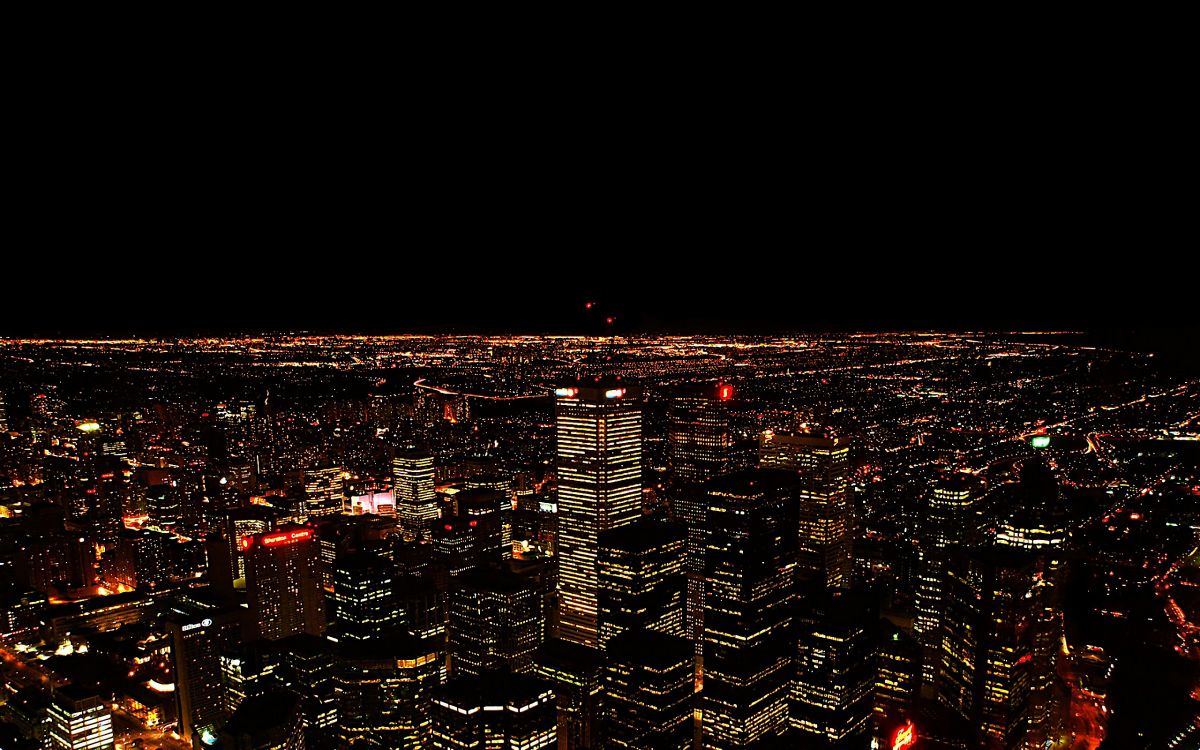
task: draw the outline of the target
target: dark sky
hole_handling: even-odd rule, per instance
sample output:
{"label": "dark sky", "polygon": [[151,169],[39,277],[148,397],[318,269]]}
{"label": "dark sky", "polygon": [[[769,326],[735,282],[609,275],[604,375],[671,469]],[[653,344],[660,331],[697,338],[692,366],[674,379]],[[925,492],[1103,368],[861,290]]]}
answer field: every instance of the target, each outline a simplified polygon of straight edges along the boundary
{"label": "dark sky", "polygon": [[172,72],[171,86],[131,85],[74,70],[70,91],[28,92],[18,112],[4,253],[0,260],[0,335],[224,332],[267,329],[553,331],[597,331],[599,317],[582,309],[589,299],[617,317],[617,331],[757,331],[948,328],[1196,329],[1195,279],[1181,259],[1196,247],[1180,178],[1178,112],[1147,83],[1116,75],[1056,79],[1042,71],[1005,69],[970,78],[947,71],[917,79],[878,69],[856,87],[823,80],[784,90],[769,78],[681,77],[614,89],[595,71],[568,86],[482,77],[469,91],[407,81],[403,94],[371,88],[376,81],[289,77],[211,80],[213,71]]}

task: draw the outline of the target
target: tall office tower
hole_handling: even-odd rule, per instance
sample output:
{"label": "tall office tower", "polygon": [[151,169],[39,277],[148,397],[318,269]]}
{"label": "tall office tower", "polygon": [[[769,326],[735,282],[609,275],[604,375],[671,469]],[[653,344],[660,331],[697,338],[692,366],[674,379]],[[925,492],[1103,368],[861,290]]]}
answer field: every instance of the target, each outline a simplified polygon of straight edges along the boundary
{"label": "tall office tower", "polygon": [[1029,706],[1030,668],[1033,652],[1028,633],[1036,604],[1036,586],[1042,572],[1036,557],[1022,551],[997,546],[988,549],[956,552],[950,559],[938,691],[939,701],[963,717],[977,734],[978,741],[990,747],[1015,748],[1024,741]]}
{"label": "tall office tower", "polygon": [[273,671],[276,683],[297,694],[300,699],[300,710],[304,728],[306,745],[310,748],[331,748],[337,743],[337,699],[334,676],[341,667],[334,658],[333,650],[336,646],[332,641],[303,633],[291,636],[275,643],[275,658],[278,664]]}
{"label": "tall office tower", "polygon": [[4,396],[2,392],[0,392],[0,433],[8,431],[9,427]]}
{"label": "tall office tower", "polygon": [[598,649],[559,639],[547,640],[535,657],[533,673],[552,684],[557,695],[558,750],[588,750],[601,746],[602,730],[601,720],[604,692],[604,657],[602,652]]}
{"label": "tall office tower", "polygon": [[149,591],[159,588],[170,579],[171,569],[169,550],[177,546],[177,538],[171,533],[150,529],[126,529],[121,531],[116,547],[106,560],[103,577],[107,583],[115,589],[121,586]]}
{"label": "tall office tower", "polygon": [[823,582],[827,588],[846,588],[850,586],[853,566],[852,543],[853,521],[848,482],[849,448],[844,440],[834,437],[811,434],[790,435],[767,432],[760,439],[760,465],[764,468],[786,469],[798,472],[804,483],[800,491],[798,569],[802,577]]}
{"label": "tall office tower", "polygon": [[462,517],[446,517],[438,521],[431,530],[432,538],[431,545],[434,577],[441,581],[444,588],[457,578],[489,560],[495,560],[498,556],[498,528],[485,519]]}
{"label": "tall office tower", "polygon": [[430,526],[439,515],[434,479],[434,460],[432,455],[426,452],[414,450],[398,451],[392,461],[393,491],[399,525],[404,538],[408,540],[428,538]]}
{"label": "tall office tower", "polygon": [[[500,493],[496,499],[499,510],[498,518],[500,534],[500,543],[501,555],[503,559],[511,559],[513,554],[512,542],[513,538],[514,494],[511,478],[506,475],[494,473],[485,473],[469,477],[466,483],[467,491],[483,489],[490,490]],[[463,492],[455,496],[460,505],[460,515],[462,512]]]}
{"label": "tall office tower", "polygon": [[625,630],[643,628],[681,637],[686,633],[684,619],[686,582],[684,567],[686,531],[682,524],[642,517],[633,523],[599,534],[597,566],[599,643],[604,648],[611,639]]}
{"label": "tall office tower", "polygon": [[367,640],[393,630],[400,624],[402,615],[396,597],[396,577],[394,565],[389,561],[368,552],[361,551],[341,556],[334,564],[332,573],[335,622],[330,629],[330,636],[338,640],[347,639]]}
{"label": "tall office tower", "polygon": [[1010,547],[1051,554],[1054,558],[1066,543],[1068,518],[1060,502],[1060,494],[1057,480],[1052,471],[1040,458],[1026,462],[1021,468],[1020,480],[1016,488],[1013,508],[1000,522],[996,534],[996,543]]}
{"label": "tall office tower", "polygon": [[307,513],[311,516],[323,516],[342,513],[345,494],[341,466],[328,466],[316,468],[305,469],[303,475]]}
{"label": "tall office tower", "polygon": [[432,747],[438,750],[472,750],[483,748],[498,750],[547,750],[557,745],[556,700],[552,684],[530,676],[500,672],[457,678],[435,692],[432,701]]}
{"label": "tall office tower", "polygon": [[48,709],[49,725],[49,747],[53,750],[112,750],[114,743],[111,712],[106,702],[93,692],[72,685],[68,685],[55,690]]}
{"label": "tall office tower", "polygon": [[907,633],[889,621],[883,619],[880,623],[880,636],[878,642],[877,669],[875,679],[875,713],[878,721],[894,723],[902,720],[912,711],[921,682],[922,651],[920,644]]}
{"label": "tall office tower", "polygon": [[522,577],[507,570],[480,568],[459,577],[449,596],[449,629],[453,672],[455,676],[474,675],[503,670],[519,673],[531,671],[534,654],[543,642],[544,623],[541,592]]}
{"label": "tall office tower", "polygon": [[230,549],[231,571],[234,579],[244,579],[246,575],[245,549],[242,543],[243,539],[273,530],[278,524],[278,511],[259,504],[228,510],[224,519],[225,538]]}
{"label": "tall office tower", "polygon": [[429,746],[430,724],[430,692],[445,681],[445,661],[443,652],[405,632],[397,632],[366,641],[348,640],[336,644],[343,667],[334,677],[338,697],[337,720],[340,747],[348,747],[363,741],[369,746],[418,750]]}
{"label": "tall office tower", "polygon": [[728,410],[728,403],[733,395],[733,386],[723,383],[710,383],[699,386],[683,387],[673,395],[670,406],[668,437],[668,464],[673,484],[692,484],[701,483],[727,471],[731,439]]}
{"label": "tall office tower", "polygon": [[400,618],[406,630],[438,650],[445,651],[448,643],[447,604],[445,594],[429,580],[404,580],[397,587],[398,608],[401,612]]}
{"label": "tall office tower", "polygon": [[613,382],[584,382],[556,390],[556,416],[558,497],[559,633],[563,639],[594,647],[598,645],[596,564],[599,533],[631,523],[641,515],[642,463],[640,390]]}
{"label": "tall office tower", "polygon": [[186,742],[204,741],[210,744],[222,724],[229,718],[228,705],[222,673],[221,655],[240,639],[242,611],[239,607],[227,608],[193,599],[180,599],[172,604],[164,619],[166,631],[171,640],[171,657],[174,676],[179,733]]}
{"label": "tall office tower", "polygon": [[481,545],[480,554],[491,559],[512,559],[511,528],[511,499],[508,494],[489,488],[474,488],[461,491],[454,496],[455,514],[458,518],[476,522],[475,527]]}
{"label": "tall office tower", "polygon": [[[221,750],[306,750],[302,719],[298,696],[288,691],[274,691],[246,699],[221,731],[219,741]],[[210,744],[217,744],[218,740],[215,736]]]}
{"label": "tall office tower", "polygon": [[606,648],[605,693],[606,747],[633,750],[652,748],[664,750],[691,750],[694,739],[693,705],[694,687],[694,647],[690,640],[643,629],[625,631],[611,639]]}
{"label": "tall office tower", "polygon": [[268,685],[273,684],[276,656],[269,642],[259,640],[245,643],[238,642],[227,646],[221,651],[219,658],[224,697],[225,714],[231,716],[245,699],[266,692]]}
{"label": "tall office tower", "polygon": [[938,651],[941,645],[941,626],[944,614],[947,564],[953,549],[976,543],[979,529],[978,503],[983,491],[982,481],[972,475],[956,471],[937,478],[927,496],[918,557],[915,603],[914,635],[926,651],[923,661],[923,683],[929,697],[933,694],[940,657]]}
{"label": "tall office tower", "polygon": [[851,592],[832,590],[807,601],[797,616],[797,654],[789,704],[790,724],[799,737],[825,747],[865,750],[870,739],[875,671],[875,633],[878,615],[863,598]]}
{"label": "tall office tower", "polygon": [[1034,588],[1029,636],[1033,646],[1030,668],[1030,687],[1027,747],[1036,749],[1055,736],[1059,729],[1059,695],[1055,685],[1059,647],[1063,636],[1061,585],[1065,570],[1064,549],[1067,537],[1068,516],[1061,504],[1058,482],[1051,469],[1040,459],[1033,459],[1023,464],[1011,510],[999,525],[995,541],[998,546],[1029,551],[1037,557],[1043,576]]}
{"label": "tall office tower", "polygon": [[795,642],[787,638],[795,589],[796,513],[801,481],[795,472],[762,469],[742,471],[712,479],[705,486],[707,507],[705,565],[703,748],[714,750],[751,747],[754,743],[783,733],[787,727],[787,695]]}
{"label": "tall office tower", "polygon": [[325,605],[316,564],[316,551],[311,528],[286,527],[275,531],[243,537],[241,544],[246,558],[247,584],[251,634],[273,641],[302,631],[320,636],[325,629]]}

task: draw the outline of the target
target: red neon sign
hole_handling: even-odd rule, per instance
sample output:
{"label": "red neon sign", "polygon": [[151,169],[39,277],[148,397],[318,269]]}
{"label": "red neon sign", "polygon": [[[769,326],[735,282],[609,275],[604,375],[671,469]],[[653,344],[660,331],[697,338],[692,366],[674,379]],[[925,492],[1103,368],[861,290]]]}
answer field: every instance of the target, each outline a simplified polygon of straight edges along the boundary
{"label": "red neon sign", "polygon": [[892,745],[892,750],[908,750],[916,745],[916,736],[915,727],[910,719],[906,724],[898,729],[894,735]]}
{"label": "red neon sign", "polygon": [[265,547],[272,547],[293,544],[310,538],[312,534],[311,529],[303,529],[293,531],[266,535],[259,537],[259,543]]}
{"label": "red neon sign", "polygon": [[468,525],[471,527],[475,527],[479,524],[477,520],[471,520]]}
{"label": "red neon sign", "polygon": [[718,395],[720,400],[728,400],[732,398],[733,392],[732,385],[724,384],[719,387],[719,391]]}

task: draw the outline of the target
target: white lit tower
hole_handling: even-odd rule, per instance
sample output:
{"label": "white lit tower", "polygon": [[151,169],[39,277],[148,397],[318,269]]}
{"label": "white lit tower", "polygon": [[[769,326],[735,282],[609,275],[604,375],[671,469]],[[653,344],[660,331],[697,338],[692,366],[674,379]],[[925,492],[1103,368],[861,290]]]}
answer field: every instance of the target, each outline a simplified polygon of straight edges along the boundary
{"label": "white lit tower", "polygon": [[556,423],[558,492],[559,634],[562,639],[592,647],[598,646],[596,565],[599,533],[629,524],[642,515],[642,418],[640,390],[615,380],[587,380],[556,390]]}

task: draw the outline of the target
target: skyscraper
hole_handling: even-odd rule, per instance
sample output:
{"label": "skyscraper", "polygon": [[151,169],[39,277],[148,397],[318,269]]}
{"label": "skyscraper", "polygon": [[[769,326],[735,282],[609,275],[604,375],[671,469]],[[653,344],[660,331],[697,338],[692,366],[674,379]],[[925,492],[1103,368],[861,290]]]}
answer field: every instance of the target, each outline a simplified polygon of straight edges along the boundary
{"label": "skyscraper", "polygon": [[799,509],[798,570],[802,577],[823,582],[828,588],[845,588],[850,586],[853,567],[852,546],[853,521],[848,486],[849,448],[845,441],[835,437],[813,434],[785,434],[766,432],[760,440],[760,465],[764,468],[786,469],[798,472],[803,481],[800,493]]}
{"label": "skyscraper", "polygon": [[415,450],[397,451],[392,463],[393,492],[400,529],[405,538],[409,540],[427,538],[432,521],[439,516],[434,479],[434,458],[427,452]]}
{"label": "skyscraper", "polygon": [[605,692],[606,747],[633,750],[652,748],[659,750],[691,750],[694,738],[693,706],[694,686],[694,647],[690,640],[643,629],[625,630],[610,640],[606,648]]}
{"label": "skyscraper", "polygon": [[400,622],[401,615],[396,596],[396,575],[392,563],[368,552],[361,551],[340,556],[334,564],[332,572],[335,621],[330,633],[339,640],[343,638],[365,640],[393,630]]}
{"label": "skyscraper", "polygon": [[869,741],[874,689],[877,614],[862,597],[847,591],[833,590],[820,594],[805,602],[797,616],[797,653],[789,704],[790,724],[800,737],[821,741],[827,747],[865,749]]}
{"label": "skyscraper", "polygon": [[489,673],[484,675],[456,678],[435,692],[432,701],[432,747],[438,750],[474,750],[480,748],[499,750],[547,750],[557,745],[556,702],[553,686],[549,683],[531,676],[507,673]]}
{"label": "skyscraper", "polygon": [[936,654],[941,645],[941,626],[944,614],[946,582],[946,569],[952,550],[966,544],[974,544],[978,525],[977,503],[982,493],[982,482],[972,475],[958,472],[943,475],[936,481],[927,495],[916,571],[914,635],[926,650],[923,672],[927,695],[932,695],[940,658]]}
{"label": "skyscraper", "polygon": [[546,642],[535,657],[533,674],[552,683],[557,696],[557,723],[560,750],[587,750],[602,746],[601,712],[603,708],[604,688],[604,655],[599,649],[559,639],[551,639]]}
{"label": "skyscraper", "polygon": [[697,386],[681,387],[671,398],[668,434],[668,465],[673,483],[681,484],[701,483],[726,471],[731,440],[727,403],[733,396],[733,386],[718,382]]}
{"label": "skyscraper", "polygon": [[164,619],[166,631],[171,639],[171,657],[175,683],[179,734],[188,742],[213,739],[222,725],[229,717],[221,660],[222,653],[240,639],[242,608],[219,607],[194,599],[182,599],[174,602]]}
{"label": "skyscraper", "polygon": [[598,645],[596,565],[599,533],[633,522],[641,515],[642,463],[640,390],[614,381],[583,382],[556,390],[556,416],[558,497],[559,623],[561,638],[593,647]]}
{"label": "skyscraper", "polygon": [[683,568],[686,532],[682,524],[642,517],[633,523],[600,533],[597,569],[599,641],[602,648],[609,640],[625,630],[644,628],[676,636],[685,636],[684,609],[685,605],[686,575]]}
{"label": "skyscraper", "polygon": [[337,721],[340,747],[348,747],[361,740],[372,746],[418,750],[429,747],[431,691],[445,680],[445,655],[432,644],[402,631],[364,641],[347,639],[336,646],[343,668],[333,677],[338,698]]}
{"label": "skyscraper", "polygon": [[335,642],[302,632],[272,644],[276,663],[273,672],[274,681],[299,696],[301,714],[305,731],[306,746],[315,750],[331,747],[337,740],[337,697],[334,677],[343,666],[334,658]]}
{"label": "skyscraper", "polygon": [[341,466],[327,466],[307,469],[304,472],[305,502],[308,516],[322,516],[342,513],[345,493],[343,485],[342,470]]}
{"label": "skyscraper", "polygon": [[274,640],[301,632],[321,635],[325,627],[325,604],[317,568],[316,547],[311,528],[286,527],[275,531],[243,537],[240,543],[246,559],[247,583],[251,632],[258,637]]}
{"label": "skyscraper", "polygon": [[49,720],[49,738],[51,750],[111,750],[114,746],[111,711],[101,697],[87,690],[68,684],[54,691],[48,710]]}
{"label": "skyscraper", "polygon": [[1030,681],[1034,646],[1032,625],[1038,608],[1035,588],[1043,572],[1035,555],[997,545],[987,549],[955,552],[949,560],[946,599],[946,626],[942,628],[941,667],[938,683],[938,699],[968,722],[979,741],[1005,748],[1017,747],[1025,738],[1030,705]]}
{"label": "skyscraper", "polygon": [[781,734],[787,729],[787,695],[795,643],[786,636],[792,620],[791,608],[795,592],[796,508],[801,482],[795,472],[760,469],[737,472],[710,480],[705,486],[707,509],[706,516],[704,646],[703,748],[714,750],[751,747],[758,741]]}
{"label": "skyscraper", "polygon": [[459,577],[449,595],[449,631],[454,675],[479,675],[485,672],[504,670],[518,673],[530,671],[534,654],[543,641],[544,628],[541,592],[520,576],[507,570],[480,568]]}

